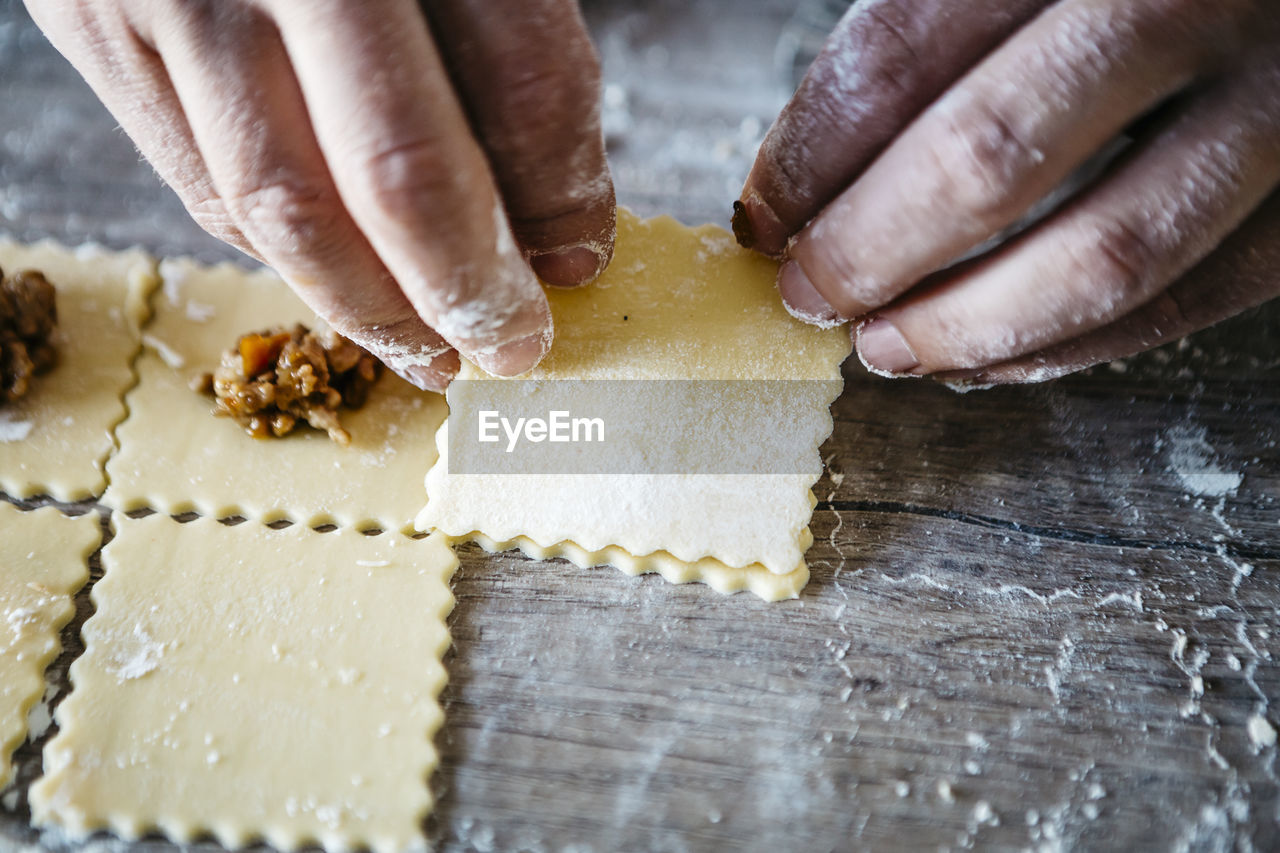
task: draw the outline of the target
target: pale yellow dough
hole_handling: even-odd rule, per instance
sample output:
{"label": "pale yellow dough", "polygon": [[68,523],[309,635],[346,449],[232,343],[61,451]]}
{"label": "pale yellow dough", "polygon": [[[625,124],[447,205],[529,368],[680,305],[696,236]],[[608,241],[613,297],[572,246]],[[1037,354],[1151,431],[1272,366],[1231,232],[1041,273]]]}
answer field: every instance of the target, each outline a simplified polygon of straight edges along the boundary
{"label": "pale yellow dough", "polygon": [[147,295],[156,283],[153,260],[141,251],[111,252],[90,245],[73,250],[48,242],[27,246],[0,240],[0,266],[9,273],[28,268],[43,271],[57,289],[59,363],[52,371],[37,378],[31,393],[14,403],[0,406],[0,490],[19,498],[45,493],[65,502],[100,496],[105,485],[102,467],[113,447],[111,430],[125,415],[123,396],[134,379],[130,364],[137,351],[140,325],[145,321]]}
{"label": "pale yellow dough", "polygon": [[318,430],[300,429],[282,439],[253,439],[231,420],[212,417],[213,401],[189,389],[191,377],[212,370],[241,334],[278,324],[315,323],[315,317],[280,279],[268,271],[249,273],[230,265],[203,267],[188,261],[164,261],[160,268],[164,288],[156,297],[155,320],[146,328],[146,350],[138,362],[139,384],[128,396],[130,416],[117,430],[120,449],[107,466],[111,484],[103,501],[115,509],[153,508],[171,515],[192,510],[213,517],[241,516],[266,521],[285,518],[309,525],[327,524],[401,531],[409,529],[421,501],[420,484],[410,472],[427,470],[437,457],[433,436],[447,414],[442,396],[420,391],[387,371],[363,408],[340,414],[353,443],[343,449]]}
{"label": "pale yellow dough", "polygon": [[101,532],[96,513],[70,519],[51,507],[23,513],[10,504],[0,503],[0,789],[11,780],[11,755],[26,735],[27,714],[45,691],[44,672],[60,650],[59,632],[74,614],[73,596],[88,579],[87,558],[100,542]]}
{"label": "pale yellow dough", "polygon": [[181,843],[209,831],[226,847],[239,847],[258,837],[283,850],[317,841],[330,851],[368,846],[379,853],[423,848],[422,821],[432,804],[427,781],[438,759],[431,740],[443,717],[437,700],[447,676],[440,660],[449,643],[445,619],[454,602],[447,584],[458,562],[441,536],[416,541],[392,532],[370,537],[348,529],[322,534],[298,525],[277,531],[249,521],[230,528],[208,518],[182,524],[159,514],[135,521],[116,515],[118,532],[104,551],[105,578],[92,591],[96,611],[83,628],[87,651],[71,667],[73,691],[55,713],[61,732],[45,747],[45,775],[31,789],[32,814],[39,825],[57,825],[77,838],[103,827],[131,840],[154,828]]}
{"label": "pale yellow dough", "polygon": [[[416,520],[420,529],[437,529],[456,540],[471,539],[490,549],[517,547],[534,557],[565,556],[580,565],[612,564],[632,573],[656,570],[673,581],[701,580],[724,592],[748,589],[769,600],[795,596],[809,576],[802,557],[811,542],[812,485],[819,472],[818,441],[808,436],[814,471],[803,475],[500,475],[450,474],[447,464],[447,429],[440,429],[440,462],[427,474],[427,504]],[[540,366],[521,379],[805,379],[798,404],[825,412],[841,387],[840,365],[852,347],[846,328],[819,330],[789,316],[775,288],[776,263],[739,248],[727,232],[712,225],[689,229],[666,217],[643,221],[620,209],[614,263],[596,283],[578,290],[547,290],[557,331],[552,351]],[[771,440],[788,440],[784,428],[750,425]],[[465,362],[459,379],[486,379],[482,371]],[[689,447],[690,457],[716,453],[716,447]],[[689,412],[671,411],[671,418],[689,417]]]}

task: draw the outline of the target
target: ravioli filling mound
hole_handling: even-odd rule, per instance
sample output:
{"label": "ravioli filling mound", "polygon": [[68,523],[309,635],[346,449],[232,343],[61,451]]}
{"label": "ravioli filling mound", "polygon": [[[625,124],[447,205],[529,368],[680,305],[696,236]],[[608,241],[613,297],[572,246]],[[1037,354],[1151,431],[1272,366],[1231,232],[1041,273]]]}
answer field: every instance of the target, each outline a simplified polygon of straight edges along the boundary
{"label": "ravioli filling mound", "polygon": [[382,373],[382,365],[369,352],[329,329],[312,330],[300,323],[289,329],[280,326],[240,336],[235,347],[224,351],[218,368],[195,379],[194,389],[216,397],[215,415],[233,419],[255,438],[284,437],[302,422],[327,433],[331,440],[345,447],[350,445],[351,435],[340,424],[339,408],[358,409],[365,404],[370,390]]}
{"label": "ravioli filling mound", "polygon": [[7,277],[0,270],[0,405],[16,401],[29,393],[34,377],[52,368],[57,363],[57,353],[51,336],[57,323],[56,297],[55,288],[40,271],[22,270]]}

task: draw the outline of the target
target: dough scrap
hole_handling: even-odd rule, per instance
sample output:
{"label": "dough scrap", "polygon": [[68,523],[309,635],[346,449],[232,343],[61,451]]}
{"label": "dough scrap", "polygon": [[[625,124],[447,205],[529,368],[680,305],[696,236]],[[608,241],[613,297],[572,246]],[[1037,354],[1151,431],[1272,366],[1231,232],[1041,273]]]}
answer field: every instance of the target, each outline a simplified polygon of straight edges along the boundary
{"label": "dough scrap", "polygon": [[141,326],[147,317],[146,301],[157,282],[154,259],[139,250],[112,252],[90,245],[73,250],[48,241],[29,246],[0,240],[0,268],[11,271],[29,268],[43,271],[56,288],[59,321],[54,333],[60,360],[53,370],[37,377],[30,394],[11,404],[0,406],[0,490],[18,498],[46,494],[63,501],[77,501],[101,495],[106,484],[102,467],[113,447],[111,431],[125,415],[124,396],[133,381],[131,362],[137,352]]}
{"label": "dough scrap", "polygon": [[[807,527],[814,503],[810,488],[818,475],[526,475],[459,474],[448,471],[448,425],[437,436],[440,458],[426,478],[427,504],[416,520],[420,530],[438,529],[454,540],[473,540],[490,549],[517,547],[534,557],[566,556],[579,565],[613,564],[630,573],[657,571],[672,581],[703,580],[721,592],[749,589],[767,600],[795,596],[808,576],[802,557],[812,540]],[[803,404],[826,411],[841,387],[840,366],[852,347],[846,329],[818,330],[787,315],[775,290],[776,263],[738,247],[726,230],[711,226],[690,229],[667,217],[643,221],[620,209],[615,259],[601,278],[584,289],[547,291],[556,327],[556,342],[542,365],[519,379],[626,379],[807,380]],[[490,380],[479,369],[464,361],[459,380]],[[816,441],[811,448],[815,472],[821,469]],[[692,453],[715,453],[713,448],[691,448]]]}
{"label": "dough scrap", "polygon": [[253,439],[231,420],[211,416],[212,401],[187,387],[192,377],[215,368],[222,353],[243,333],[276,325],[315,324],[315,316],[273,272],[247,272],[230,264],[207,268],[183,259],[160,263],[164,286],[146,336],[147,350],[138,361],[139,384],[128,396],[130,416],[117,430],[120,448],[107,465],[111,484],[103,500],[110,507],[127,511],[147,507],[169,514],[193,511],[212,517],[242,516],[266,522],[285,518],[310,526],[322,525],[407,531],[421,503],[421,488],[408,471],[426,471],[437,458],[433,437],[448,412],[442,396],[421,391],[387,371],[360,410],[342,412],[342,422],[353,438],[350,448],[337,447],[323,432],[303,428],[282,439]]}
{"label": "dough scrap", "polygon": [[25,737],[28,713],[45,691],[44,671],[60,651],[59,632],[74,615],[73,596],[88,579],[87,557],[99,546],[101,531],[96,513],[72,518],[49,506],[25,513],[10,504],[0,503],[0,790],[11,780],[11,755]]}
{"label": "dough scrap", "polygon": [[331,851],[367,846],[380,853],[425,847],[421,823],[433,803],[426,781],[438,761],[431,739],[444,718],[437,699],[447,677],[441,659],[450,642],[445,620],[454,603],[447,584],[458,562],[441,536],[416,541],[392,532],[370,537],[348,529],[321,534],[297,524],[278,531],[249,521],[230,527],[206,518],[182,524],[159,514],[137,520],[116,516],[118,532],[103,552],[105,575],[92,592],[97,612],[83,626],[86,651],[71,667],[73,691],[55,712],[60,732],[44,749],[45,775],[32,786],[30,798],[36,823],[61,827],[77,838],[103,827],[131,840],[154,828],[182,843],[208,831],[230,849],[260,837],[279,849],[293,849],[315,840]]}

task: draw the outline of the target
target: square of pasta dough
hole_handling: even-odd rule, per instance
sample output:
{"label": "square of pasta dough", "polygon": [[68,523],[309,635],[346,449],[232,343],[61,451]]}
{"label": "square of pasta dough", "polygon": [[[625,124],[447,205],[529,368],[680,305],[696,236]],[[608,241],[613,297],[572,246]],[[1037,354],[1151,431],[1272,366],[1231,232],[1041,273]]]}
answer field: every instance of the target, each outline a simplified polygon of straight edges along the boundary
{"label": "square of pasta dough", "polygon": [[339,414],[353,441],[342,448],[320,431],[302,427],[280,439],[254,439],[232,420],[212,416],[213,400],[190,389],[192,378],[215,369],[223,351],[234,346],[240,335],[275,325],[315,324],[315,316],[276,275],[268,271],[247,272],[230,264],[207,268],[183,259],[160,263],[163,287],[144,337],[145,350],[138,363],[139,384],[128,394],[129,418],[116,430],[120,448],[107,465],[111,484],[103,502],[125,511],[146,507],[170,514],[192,511],[217,517],[238,515],[263,521],[287,519],[311,526],[326,524],[401,531],[409,529],[421,501],[420,479],[410,472],[425,472],[436,459],[434,435],[448,412],[442,395],[420,391],[388,371],[378,380],[363,408]]}
{"label": "square of pasta dough", "polygon": [[73,597],[88,579],[87,559],[100,543],[101,530],[97,513],[71,518],[48,506],[26,513],[7,503],[0,503],[0,790],[11,780],[11,755],[26,736],[28,713],[45,691],[44,671],[60,651],[59,632],[74,615]]}
{"label": "square of pasta dough", "polygon": [[55,334],[59,362],[53,370],[37,377],[29,394],[14,403],[0,405],[0,491],[22,498],[44,493],[69,502],[100,496],[105,486],[103,465],[113,447],[112,430],[125,414],[124,394],[133,382],[131,363],[137,352],[140,328],[146,316],[147,296],[157,282],[154,261],[141,251],[111,252],[92,245],[73,250],[48,241],[29,246],[0,240],[0,267],[10,273],[25,269],[42,271],[57,291],[58,324]]}
{"label": "square of pasta dough", "polygon": [[[450,473],[448,466],[448,429],[439,431],[440,461],[427,474],[427,504],[416,520],[420,529],[438,529],[454,539],[471,539],[490,549],[520,548],[534,557],[563,556],[580,565],[612,564],[630,573],[656,571],[673,581],[703,580],[722,592],[749,589],[769,600],[796,595],[809,577],[802,557],[812,540],[807,527],[814,503],[811,488],[821,469],[818,444],[811,434],[789,438],[785,425],[756,424],[750,429],[768,429],[771,441],[802,441],[813,462],[811,474],[496,474]],[[557,338],[543,363],[519,380],[799,380],[797,405],[820,412],[830,433],[829,406],[841,389],[840,365],[852,349],[847,328],[818,329],[794,319],[785,311],[775,286],[777,263],[737,246],[730,233],[711,225],[690,229],[667,217],[643,221],[620,209],[614,261],[597,282],[576,290],[548,289]],[[465,361],[458,379],[499,382]],[[688,448],[689,456],[716,454],[716,446]],[[673,402],[672,419],[690,416]]]}
{"label": "square of pasta dough", "polygon": [[366,846],[382,853],[423,847],[422,821],[432,804],[427,781],[438,760],[431,738],[443,720],[437,697],[447,678],[441,659],[450,641],[445,621],[454,601],[447,584],[458,562],[442,537],[414,540],[394,532],[371,536],[348,529],[323,534],[296,524],[280,531],[249,521],[230,527],[202,517],[184,525],[158,513],[139,520],[116,516],[118,531],[103,552],[105,576],[91,592],[97,610],[82,629],[87,650],[71,667],[72,693],[56,710],[60,733],[45,747],[43,776],[31,788],[33,815],[41,825],[57,825],[77,838],[102,827],[131,839],[155,828],[184,843],[206,831],[232,849],[259,837],[284,850],[315,841],[334,851]]}

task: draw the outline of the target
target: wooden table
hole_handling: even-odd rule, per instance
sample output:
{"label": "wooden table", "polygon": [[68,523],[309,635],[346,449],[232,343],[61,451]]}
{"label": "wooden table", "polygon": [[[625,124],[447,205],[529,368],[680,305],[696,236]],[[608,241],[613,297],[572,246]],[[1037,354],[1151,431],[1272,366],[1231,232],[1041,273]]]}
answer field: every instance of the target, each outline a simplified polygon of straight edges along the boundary
{"label": "wooden table", "polygon": [[[928,381],[883,381],[849,366],[813,520],[812,583],[799,600],[766,606],[745,593],[726,599],[705,588],[462,549],[451,628],[454,638],[432,835],[442,850],[772,850],[992,848],[1276,849],[1280,842],[1276,747],[1259,743],[1279,720],[1280,560],[1280,305],[1273,305],[1162,350],[1048,385],[958,395]],[[764,1],[749,15],[719,1],[588,6],[607,66],[611,150],[622,200],[645,214],[668,208],[689,221],[724,215],[758,137],[780,103],[822,8]],[[71,72],[10,2],[0,7],[0,224],[20,236],[143,244],[159,252],[230,256],[190,224]],[[0,851],[51,842],[29,829],[22,786],[15,810],[0,810]],[[52,678],[60,684],[79,645],[74,624]],[[24,784],[38,769],[38,743],[19,751]],[[174,849],[158,839],[129,850]]]}

